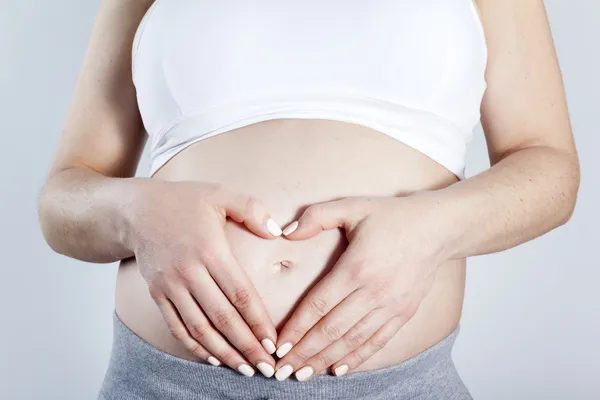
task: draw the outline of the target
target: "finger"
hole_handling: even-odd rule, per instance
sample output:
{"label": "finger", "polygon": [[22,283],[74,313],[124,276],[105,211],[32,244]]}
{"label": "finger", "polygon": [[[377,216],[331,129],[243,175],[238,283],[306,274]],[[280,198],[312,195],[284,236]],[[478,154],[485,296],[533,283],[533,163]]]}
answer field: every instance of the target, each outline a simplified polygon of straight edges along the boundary
{"label": "finger", "polygon": [[186,291],[179,291],[175,294],[170,294],[171,300],[177,309],[190,334],[196,342],[200,343],[218,359],[233,369],[246,376],[253,376],[254,370],[246,360],[223,337],[212,325],[190,293]]}
{"label": "finger", "polygon": [[325,230],[340,228],[351,230],[359,220],[363,218],[365,214],[364,201],[358,198],[349,197],[338,200],[328,202],[313,204],[306,209],[298,220],[293,222],[283,230],[285,237],[292,240],[303,240],[315,236]]}
{"label": "finger", "polygon": [[391,315],[382,308],[376,308],[359,321],[338,340],[333,343],[316,355],[304,362],[302,368],[297,368],[296,377],[300,382],[318,374],[360,347],[386,323],[390,320]]}
{"label": "finger", "polygon": [[385,346],[404,325],[408,319],[402,316],[396,316],[387,322],[358,349],[350,353],[342,359],[332,365],[332,370],[336,376],[341,376],[350,371],[355,369],[362,364],[376,353],[383,349]]}
{"label": "finger", "polygon": [[240,223],[243,223],[248,229],[262,238],[271,239],[281,236],[282,232],[280,227],[271,217],[267,211],[267,209],[263,202],[253,197],[223,189],[219,193],[217,200],[218,204],[223,208],[225,215]]}
{"label": "finger", "polygon": [[199,358],[204,360],[216,366],[221,365],[221,362],[215,357],[203,346],[192,337],[186,328],[184,323],[172,302],[165,297],[158,299],[154,299],[172,336],[179,341],[192,353]]}
{"label": "finger", "polygon": [[[275,327],[255,287],[244,270],[239,266],[228,245],[224,234],[219,233],[218,237],[213,237],[212,242],[213,247],[212,254],[202,253],[201,257],[204,261],[211,280],[217,283],[212,288],[220,288],[220,292],[226,296],[228,303],[236,309],[245,321],[243,325],[249,328],[253,334],[253,338],[258,339],[268,354],[274,353],[277,334]],[[196,296],[197,290],[192,292]],[[210,302],[210,297],[206,300]]]}
{"label": "finger", "polygon": [[254,365],[263,367],[266,364],[273,368],[275,364],[274,360],[266,351],[237,311],[219,288],[216,283],[205,268],[197,268],[196,278],[187,281],[189,284],[188,289],[201,306],[203,310],[218,332],[225,336],[232,345],[249,361]]}
{"label": "finger", "polygon": [[[365,294],[366,290],[356,290],[348,296],[330,312],[309,330],[287,355],[278,361],[275,368],[277,370],[286,365],[291,365],[295,371],[301,366],[306,365],[306,361],[318,354],[331,344],[337,341],[366,315],[375,308],[375,302],[370,300]],[[282,373],[280,373],[278,378],[282,377]]]}
{"label": "finger", "polygon": [[330,272],[313,287],[296,308],[282,329],[278,337],[277,356],[283,358],[306,333],[336,306],[351,293],[358,288],[355,282],[352,282],[344,271],[349,263],[353,262],[354,256],[350,245],[340,257]]}

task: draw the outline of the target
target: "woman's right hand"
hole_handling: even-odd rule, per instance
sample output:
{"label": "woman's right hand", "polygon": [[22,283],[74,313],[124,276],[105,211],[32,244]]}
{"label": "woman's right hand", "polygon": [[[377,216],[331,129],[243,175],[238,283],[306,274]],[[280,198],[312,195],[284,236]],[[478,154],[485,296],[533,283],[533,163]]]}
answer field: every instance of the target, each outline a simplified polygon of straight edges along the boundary
{"label": "woman's right hand", "polygon": [[224,229],[227,217],[244,224],[250,231],[265,239],[272,239],[281,235],[281,229],[269,216],[263,204],[255,198],[230,191],[217,184],[192,182],[170,182],[150,179],[139,187],[132,202],[130,236],[126,240],[134,253],[141,273],[173,336],[198,357],[214,365],[225,364],[247,376],[253,375],[254,370],[248,363],[255,365],[266,377],[273,374],[275,362],[272,356],[277,338],[276,330],[255,288],[244,271],[238,264],[229,246]]}

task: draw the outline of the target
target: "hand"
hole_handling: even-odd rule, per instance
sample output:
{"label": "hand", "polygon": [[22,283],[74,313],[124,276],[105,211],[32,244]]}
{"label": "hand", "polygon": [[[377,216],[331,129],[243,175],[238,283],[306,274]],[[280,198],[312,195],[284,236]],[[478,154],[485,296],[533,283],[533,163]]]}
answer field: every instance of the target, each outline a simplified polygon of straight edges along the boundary
{"label": "hand", "polygon": [[416,312],[422,300],[432,285],[437,269],[446,259],[443,245],[439,202],[432,193],[405,197],[352,197],[330,202],[316,204],[308,207],[299,219],[283,230],[286,238],[293,240],[307,239],[316,235],[323,230],[344,228],[349,244],[332,269],[303,299],[279,333],[277,355],[282,358],[276,364],[276,379],[283,380],[295,370],[297,380],[305,380],[331,366],[338,376],[356,368],[383,347]]}
{"label": "hand", "polygon": [[273,239],[281,234],[281,229],[269,217],[263,204],[254,198],[232,192],[214,184],[191,182],[168,182],[151,180],[138,191],[133,202],[132,247],[142,275],[148,284],[149,291],[174,337],[182,342],[184,346],[198,357],[214,365],[225,364],[247,376],[254,375],[254,370],[248,363],[256,365],[265,376],[272,376],[275,361],[271,355],[274,351],[277,332],[256,290],[243,269],[238,265],[226,239],[224,228],[227,216],[243,224],[251,231],[264,239]]}

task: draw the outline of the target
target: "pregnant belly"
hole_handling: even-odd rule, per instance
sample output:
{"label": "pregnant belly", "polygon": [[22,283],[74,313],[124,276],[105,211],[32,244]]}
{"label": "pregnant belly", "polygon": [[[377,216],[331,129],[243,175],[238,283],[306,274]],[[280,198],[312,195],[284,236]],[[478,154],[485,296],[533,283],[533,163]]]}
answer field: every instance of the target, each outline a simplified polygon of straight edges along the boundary
{"label": "pregnant belly", "polygon": [[[418,190],[441,188],[456,182],[456,176],[421,153],[383,134],[355,124],[325,120],[293,119],[278,119],[250,125],[198,142],[179,153],[155,174],[153,178],[174,181],[191,181],[218,182],[230,189],[257,197],[265,203],[272,217],[283,227],[295,220],[307,205],[349,196],[398,196]],[[281,238],[270,240],[259,238],[234,221],[228,220],[225,228],[232,251],[258,291],[277,329],[281,328],[297,304],[312,286],[331,269],[348,244],[342,230],[330,230],[304,241],[292,241]],[[357,371],[381,368],[398,363],[415,355],[441,340],[457,326],[462,308],[465,272],[465,260],[451,260],[441,267],[432,288],[415,315],[382,350],[365,362]],[[149,293],[135,260],[122,261],[118,271],[116,293],[116,311],[125,324],[142,338],[161,350],[182,358],[200,361],[171,336]]]}

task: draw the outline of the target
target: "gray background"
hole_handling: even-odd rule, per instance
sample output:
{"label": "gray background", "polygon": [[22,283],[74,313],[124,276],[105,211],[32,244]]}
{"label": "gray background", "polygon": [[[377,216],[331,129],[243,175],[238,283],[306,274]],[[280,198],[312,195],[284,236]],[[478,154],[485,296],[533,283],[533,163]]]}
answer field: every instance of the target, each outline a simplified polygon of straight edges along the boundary
{"label": "gray background", "polygon": [[[46,245],[39,230],[36,213],[36,196],[43,182],[54,151],[100,1],[63,0],[45,1],[23,0],[0,0],[0,110],[2,133],[0,137],[0,249],[1,258],[0,399],[94,399],[108,362],[111,339],[111,317],[116,266],[87,264],[54,254]],[[539,239],[503,253],[470,259],[462,330],[453,353],[460,372],[476,399],[600,399],[600,270],[598,232],[600,193],[600,143],[597,118],[600,101],[600,61],[598,41],[600,34],[600,3],[594,0],[554,1],[546,2],[565,79],[573,125],[582,165],[582,182],[577,210],[569,224]],[[482,134],[479,128],[469,151],[469,175],[489,166]],[[145,157],[140,170],[147,171],[148,165]]]}

